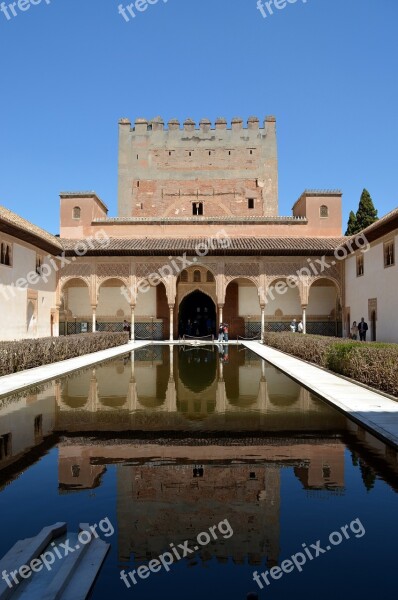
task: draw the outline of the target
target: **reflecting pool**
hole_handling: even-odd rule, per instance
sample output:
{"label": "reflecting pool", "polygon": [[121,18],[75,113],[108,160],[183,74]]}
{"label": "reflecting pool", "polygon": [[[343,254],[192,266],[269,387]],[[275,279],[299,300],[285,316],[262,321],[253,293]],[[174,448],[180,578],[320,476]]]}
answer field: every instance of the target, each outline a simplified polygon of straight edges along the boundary
{"label": "reflecting pool", "polygon": [[285,599],[292,597],[332,599],[341,594],[351,599],[396,598],[396,569],[398,463],[395,451],[244,347],[215,345],[205,346],[148,346],[132,353],[10,397],[0,397],[0,556],[18,540],[36,535],[43,526],[66,520],[70,531],[77,532],[79,523],[97,524],[108,518],[115,533],[106,539],[111,549],[92,591],[93,600],[116,598],[191,600],[246,600],[248,592],[256,592],[260,598]]}

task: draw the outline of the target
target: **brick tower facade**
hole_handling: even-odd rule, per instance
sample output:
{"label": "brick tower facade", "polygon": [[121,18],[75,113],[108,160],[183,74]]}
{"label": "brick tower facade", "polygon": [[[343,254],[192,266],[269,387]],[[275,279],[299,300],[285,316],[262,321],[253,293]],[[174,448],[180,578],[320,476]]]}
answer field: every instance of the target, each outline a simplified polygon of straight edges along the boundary
{"label": "brick tower facade", "polygon": [[278,169],[275,118],[268,116],[261,127],[257,117],[249,117],[246,129],[241,118],[234,118],[229,129],[226,119],[217,118],[213,129],[210,120],[202,119],[197,129],[194,121],[186,119],[181,130],[179,120],[170,120],[166,130],[163,121],[159,116],[150,122],[139,117],[132,128],[129,119],[121,119],[119,123],[119,170],[118,209],[119,217],[172,217],[177,218],[194,216],[217,217],[273,217],[278,215]]}

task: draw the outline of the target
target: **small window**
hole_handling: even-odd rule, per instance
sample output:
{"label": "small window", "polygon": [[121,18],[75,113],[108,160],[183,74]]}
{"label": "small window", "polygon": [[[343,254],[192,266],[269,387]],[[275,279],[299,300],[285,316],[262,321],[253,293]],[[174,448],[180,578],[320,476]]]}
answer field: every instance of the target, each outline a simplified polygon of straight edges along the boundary
{"label": "small window", "polygon": [[138,161],[139,159],[139,155],[137,153],[136,157]]}
{"label": "small window", "polygon": [[203,203],[197,202],[196,202],[192,204],[193,210],[193,215],[196,216],[202,216],[203,214]]}
{"label": "small window", "polygon": [[254,209],[254,200],[253,198],[249,198],[248,201],[248,209]]}
{"label": "small window", "polygon": [[170,150],[169,153],[168,153],[170,157],[172,154],[172,152]]}
{"label": "small window", "polygon": [[209,156],[213,155],[212,154],[212,152],[210,149],[209,151]]}
{"label": "small window", "polygon": [[0,264],[7,266],[12,266],[12,256],[11,245],[7,243],[3,242],[2,244],[1,242],[0,253]]}
{"label": "small window", "polygon": [[229,156],[231,156],[231,150],[228,151]]}
{"label": "small window", "polygon": [[195,270],[193,276],[193,281],[196,283],[200,283],[201,281],[201,274],[199,270]]}
{"label": "small window", "polygon": [[34,422],[34,432],[35,438],[41,438],[43,434],[42,433],[42,415],[39,415],[35,417]]}
{"label": "small window", "polygon": [[0,436],[0,460],[3,460],[11,456],[11,433],[10,433]]}
{"label": "small window", "polygon": [[42,257],[38,255],[36,255],[36,269],[35,267],[36,272],[40,277],[42,273]]}
{"label": "small window", "polygon": [[206,280],[208,282],[213,282],[215,281],[213,273],[211,271],[207,271]]}
{"label": "small window", "polygon": [[140,181],[137,181],[136,183],[136,187],[139,188],[140,186]]}
{"label": "small window", "polygon": [[393,266],[395,263],[395,254],[394,241],[390,241],[384,244],[384,266],[386,267]]}
{"label": "small window", "polygon": [[357,277],[362,276],[364,273],[364,256],[362,253],[358,255],[356,259],[356,267]]}
{"label": "small window", "polygon": [[72,465],[71,470],[73,479],[74,478],[78,478],[80,474],[80,466],[78,465]]}
{"label": "small window", "polygon": [[320,208],[320,217],[323,218],[327,218],[329,215],[328,207],[326,205],[322,205]]}
{"label": "small window", "polygon": [[253,151],[254,150],[250,149],[250,155],[253,155]]}
{"label": "small window", "polygon": [[189,151],[189,155],[191,158],[192,155],[192,151]]}
{"label": "small window", "polygon": [[73,208],[73,219],[78,220],[81,218],[81,208],[77,206]]}
{"label": "small window", "polygon": [[188,282],[188,272],[185,270],[184,270],[181,272],[180,281],[184,283]]}

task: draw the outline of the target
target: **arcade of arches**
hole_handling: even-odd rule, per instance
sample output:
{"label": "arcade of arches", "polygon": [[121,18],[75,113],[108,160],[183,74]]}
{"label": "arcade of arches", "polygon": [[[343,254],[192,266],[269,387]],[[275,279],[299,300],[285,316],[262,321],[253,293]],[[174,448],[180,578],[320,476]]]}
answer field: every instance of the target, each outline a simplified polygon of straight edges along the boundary
{"label": "arcade of arches", "polygon": [[121,331],[125,320],[132,325],[132,339],[175,339],[184,335],[195,337],[216,335],[219,322],[229,324],[230,339],[255,337],[266,331],[287,331],[293,318],[303,321],[307,332],[331,335],[340,335],[343,303],[341,279],[342,275],[338,264],[324,277],[308,277],[294,285],[289,284],[294,274],[305,262],[268,261],[234,263],[230,260],[213,258],[211,263],[200,262],[176,275],[160,276],[165,265],[150,258],[145,264],[129,259],[101,263],[79,260],[69,266],[59,279],[57,297],[61,334],[85,331]]}

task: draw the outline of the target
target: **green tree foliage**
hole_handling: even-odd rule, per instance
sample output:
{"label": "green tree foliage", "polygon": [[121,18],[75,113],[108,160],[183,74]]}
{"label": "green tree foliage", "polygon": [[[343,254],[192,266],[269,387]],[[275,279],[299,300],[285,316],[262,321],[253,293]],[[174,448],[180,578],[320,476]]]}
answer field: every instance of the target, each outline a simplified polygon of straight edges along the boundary
{"label": "green tree foliage", "polygon": [[355,235],[373,223],[378,220],[377,211],[374,206],[372,199],[368,191],[364,189],[361,195],[358,208],[356,215],[351,210],[349,217],[346,234],[344,235]]}
{"label": "green tree foliage", "polygon": [[349,217],[347,225],[347,229],[345,233],[346,237],[347,236],[355,235],[358,232],[357,225],[356,217],[354,212],[350,211]]}

